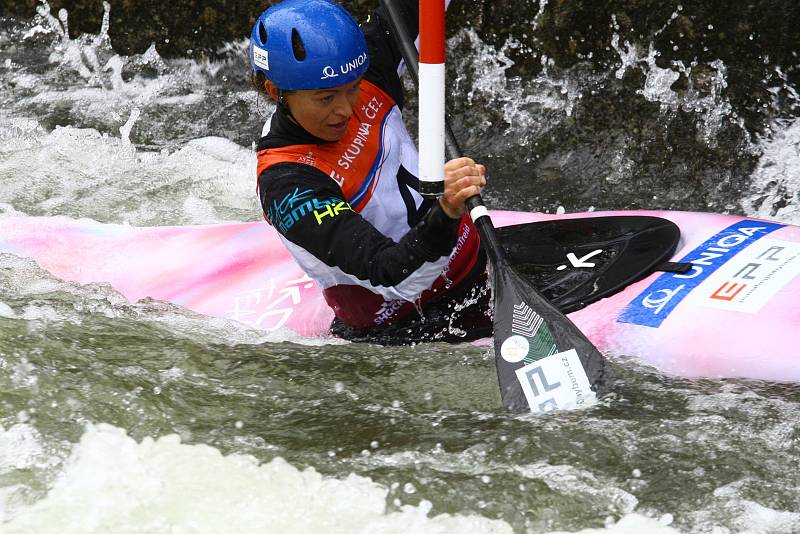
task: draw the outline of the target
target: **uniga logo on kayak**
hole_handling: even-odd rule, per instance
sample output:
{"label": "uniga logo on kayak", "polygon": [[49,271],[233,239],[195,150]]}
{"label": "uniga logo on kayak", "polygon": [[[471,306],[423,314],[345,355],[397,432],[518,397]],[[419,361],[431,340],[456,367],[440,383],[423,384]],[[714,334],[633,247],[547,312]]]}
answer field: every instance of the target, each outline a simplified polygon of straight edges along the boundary
{"label": "uniga logo on kayak", "polygon": [[622,323],[629,323],[656,328],[660,326],[676,307],[696,288],[716,271],[739,253],[764,236],[784,226],[782,224],[759,221],[745,220],[730,226],[710,238],[679,261],[693,264],[691,270],[685,274],[665,273],[660,276],[622,311],[617,320]]}
{"label": "uniga logo on kayak", "polygon": [[342,198],[332,197],[322,200],[312,197],[312,190],[299,191],[297,187],[293,192],[287,195],[280,201],[274,201],[267,214],[269,220],[280,232],[284,234],[305,216],[313,213],[317,219],[317,223],[321,225],[321,219],[327,215],[334,216],[343,210],[352,209]]}

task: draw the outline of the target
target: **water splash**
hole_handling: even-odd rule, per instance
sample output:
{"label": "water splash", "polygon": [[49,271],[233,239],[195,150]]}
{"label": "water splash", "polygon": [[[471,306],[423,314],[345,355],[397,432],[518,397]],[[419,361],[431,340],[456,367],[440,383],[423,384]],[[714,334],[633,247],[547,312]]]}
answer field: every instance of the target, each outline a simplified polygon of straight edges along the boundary
{"label": "water splash", "polygon": [[[156,152],[136,150],[127,137],[137,117],[133,112],[119,138],[89,128],[59,127],[45,134],[36,123],[16,120],[8,124],[0,118],[0,136],[10,136],[17,132],[28,132],[27,136],[11,138],[0,147],[0,181],[3,185],[0,201],[11,205],[17,211],[32,215],[62,215],[93,218],[98,221],[147,225],[196,224],[214,222],[256,220],[260,211],[254,193],[255,159],[252,151],[223,138],[209,137],[194,139],[175,151],[164,149]],[[49,161],[50,172],[44,177],[33,161]]]}
{"label": "water splash", "polygon": [[[612,36],[611,45],[618,54],[622,64],[615,72],[615,77],[620,80],[623,78],[626,71],[636,67],[639,61],[639,53],[636,45],[630,43],[626,40],[624,43],[625,48],[623,49],[619,44],[619,35],[615,32]],[[611,17],[614,21],[615,28],[617,28],[616,20],[614,16]]]}
{"label": "water splash", "polygon": [[[628,70],[639,69],[645,76],[643,87],[636,92],[643,96],[646,100],[660,104],[662,114],[667,116],[679,110],[690,112],[698,117],[697,122],[704,141],[710,147],[717,147],[717,136],[727,122],[735,124],[749,137],[742,118],[738,116],[724,92],[727,87],[727,68],[720,59],[701,64],[695,61],[688,66],[681,61],[671,61],[669,67],[660,68],[656,61],[661,53],[650,43],[646,54],[641,53],[636,45],[625,41],[621,47],[619,34],[615,31],[612,35],[611,46],[618,54],[621,64],[615,72],[615,77],[621,80]],[[680,79],[686,79],[685,89],[674,89],[674,84]],[[616,16],[612,14],[612,24],[615,30],[619,29]],[[669,21],[673,20],[678,16],[676,11]]]}
{"label": "water splash", "polygon": [[769,136],[762,141],[761,148],[763,152],[753,173],[749,192],[742,201],[746,214],[753,217],[779,220],[793,224],[800,224],[800,119],[788,121],[776,121]]}
{"label": "water splash", "polygon": [[[768,127],[759,144],[761,155],[756,168],[753,173],[750,187],[742,201],[746,214],[755,217],[775,219],[793,224],[800,224],[800,119],[792,118],[778,118]],[[779,67],[774,67],[775,84],[768,87],[771,98],[770,106],[777,115],[795,115],[800,108],[800,94],[789,82],[787,74]],[[769,78],[764,83],[774,83]]]}
{"label": "water splash", "polygon": [[126,122],[120,129],[121,138],[123,143],[130,144],[130,133],[135,123],[138,119],[141,113],[139,109],[135,107],[131,111],[130,117]]}
{"label": "water splash", "polygon": [[41,0],[41,4],[37,8],[37,15],[31,28],[23,34],[23,39],[29,39],[40,33],[54,33],[58,36],[50,56],[50,61],[76,72],[91,84],[102,84],[102,72],[104,68],[101,64],[102,58],[110,56],[116,56],[111,48],[110,40],[108,33],[110,22],[110,6],[109,2],[103,2],[104,13],[99,33],[95,35],[83,35],[74,40],[69,37],[68,11],[63,8],[59,10],[57,19],[52,16],[49,4],[45,0]]}
{"label": "water splash", "polygon": [[[459,95],[462,86],[466,95],[466,104],[470,106],[481,105],[498,114],[498,118],[487,116],[482,120],[487,127],[495,126],[501,121],[507,125],[505,135],[514,138],[516,143],[524,144],[547,133],[551,129],[560,124],[564,117],[571,117],[575,108],[589,87],[596,85],[604,77],[580,66],[567,70],[557,67],[553,59],[528,48],[515,38],[510,38],[498,49],[484,43],[473,28],[464,28],[448,41],[448,47],[453,50],[451,68],[458,74],[453,92]],[[509,75],[508,71],[514,66],[514,62],[509,56],[512,51],[522,51],[538,57],[542,68],[537,76],[527,79]]]}
{"label": "water splash", "polygon": [[[658,30],[652,36],[656,37],[665,31],[670,25],[674,21],[679,17],[682,10],[683,10],[683,6],[679,4],[676,8],[676,11],[673,12],[667,22]],[[619,27],[614,20],[615,24],[615,29],[619,30]]]}
{"label": "water splash", "polygon": [[548,0],[539,0],[538,10],[531,22],[531,31],[535,32],[538,27],[541,17],[544,13],[548,2]]}
{"label": "water splash", "polygon": [[[250,117],[256,102],[244,82],[246,70],[241,67],[245,41],[228,44],[220,50],[220,59],[196,61],[184,59],[165,61],[153,45],[140,55],[122,56],[113,51],[108,33],[110,22],[110,4],[104,4],[103,22],[98,34],[84,34],[74,39],[69,38],[66,11],[60,19],[53,16],[47,3],[43,0],[37,15],[19,34],[27,49],[18,69],[12,60],[8,76],[8,110],[18,116],[33,115],[49,129],[65,124],[92,127],[104,133],[117,133],[136,107],[140,111],[139,128],[129,137],[132,143],[149,145],[155,143],[178,145],[208,132],[210,126],[243,144],[255,138],[255,134],[231,130],[231,117]],[[31,54],[41,57],[42,65],[47,65],[47,72],[26,67]],[[162,116],[167,109],[181,112],[181,120],[164,121]],[[12,47],[12,52],[21,54],[23,49]]]}
{"label": "water splash", "polygon": [[[30,52],[44,59],[48,69],[40,73],[23,63],[29,56],[20,56],[20,62],[6,62],[11,70],[3,75],[6,100],[0,118],[0,180],[4,184],[0,200],[11,210],[32,215],[62,215],[90,217],[100,221],[140,224],[186,224],[233,220],[253,220],[260,211],[253,191],[254,159],[252,149],[244,149],[229,138],[252,138],[247,134],[230,135],[231,115],[249,116],[251,103],[245,91],[230,91],[225,82],[232,65],[231,61],[209,62],[177,61],[168,66],[152,46],[141,55],[125,57],[113,53],[108,36],[110,6],[105,4],[104,18],[99,34],[69,39],[66,12],[56,19],[43,1],[36,17],[19,31]],[[227,137],[208,135],[211,124]],[[43,176],[37,162],[46,162],[50,172]],[[163,120],[165,109],[174,115],[170,120]],[[240,44],[230,45],[231,54],[240,50]],[[12,54],[23,50],[13,46]]]}

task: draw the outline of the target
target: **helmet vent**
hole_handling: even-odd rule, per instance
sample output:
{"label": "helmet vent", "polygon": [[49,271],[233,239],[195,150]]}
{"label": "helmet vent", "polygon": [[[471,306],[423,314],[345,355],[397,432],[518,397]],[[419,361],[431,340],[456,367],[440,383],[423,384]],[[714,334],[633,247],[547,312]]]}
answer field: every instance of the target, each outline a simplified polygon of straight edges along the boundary
{"label": "helmet vent", "polygon": [[306,57],[306,52],[305,47],[299,34],[296,29],[292,29],[292,44],[294,56],[297,61],[304,61]]}
{"label": "helmet vent", "polygon": [[262,21],[258,25],[258,35],[262,46],[265,46],[267,41],[267,34],[266,29]]}

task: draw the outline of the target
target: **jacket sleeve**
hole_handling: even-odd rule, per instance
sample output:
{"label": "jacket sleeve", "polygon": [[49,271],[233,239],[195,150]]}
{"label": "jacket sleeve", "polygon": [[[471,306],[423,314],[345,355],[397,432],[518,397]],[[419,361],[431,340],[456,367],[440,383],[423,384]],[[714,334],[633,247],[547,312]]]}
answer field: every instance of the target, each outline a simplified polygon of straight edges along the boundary
{"label": "jacket sleeve", "polygon": [[272,225],[290,242],[331,268],[340,270],[349,283],[366,287],[388,299],[416,300],[424,290],[428,290],[446,267],[457,238],[459,221],[449,218],[441,209],[437,202],[415,226],[397,242],[382,234],[358,213],[351,209],[338,185],[322,172],[312,167],[295,163],[281,163],[266,169],[259,178],[259,193],[264,213]]}

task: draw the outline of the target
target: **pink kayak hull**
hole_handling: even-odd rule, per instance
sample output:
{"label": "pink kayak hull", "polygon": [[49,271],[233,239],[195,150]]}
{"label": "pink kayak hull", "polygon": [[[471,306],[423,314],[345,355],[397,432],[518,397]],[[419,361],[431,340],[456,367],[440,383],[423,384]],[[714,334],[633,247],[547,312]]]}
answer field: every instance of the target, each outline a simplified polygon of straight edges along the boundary
{"label": "pink kayak hull", "polygon": [[[597,347],[607,353],[639,357],[667,373],[689,377],[733,377],[800,382],[800,227],[725,215],[680,212],[633,211],[573,214],[563,216],[516,212],[491,212],[496,226],[564,218],[578,218],[608,215],[649,215],[668,219],[680,226],[682,237],[673,261],[691,258],[695,267],[688,274],[655,273],[610,297],[601,300],[569,316]],[[333,316],[316,284],[298,268],[271,226],[263,222],[177,227],[135,227],[56,217],[7,217],[0,219],[0,251],[35,259],[42,267],[61,279],[82,283],[107,283],[132,301],[147,297],[172,302],[203,314],[232,319],[263,330],[291,329],[305,337],[326,337]]]}

